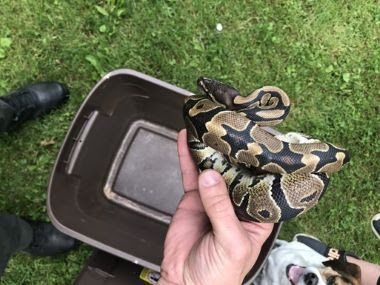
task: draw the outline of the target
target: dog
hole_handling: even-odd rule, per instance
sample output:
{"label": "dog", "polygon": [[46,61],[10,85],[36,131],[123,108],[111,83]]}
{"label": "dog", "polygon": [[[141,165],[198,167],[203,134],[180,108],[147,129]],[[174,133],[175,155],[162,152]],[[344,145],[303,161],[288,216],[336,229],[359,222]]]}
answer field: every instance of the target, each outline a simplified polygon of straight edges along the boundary
{"label": "dog", "polygon": [[274,248],[268,258],[260,273],[253,283],[255,285],[344,285],[346,284],[357,285],[361,284],[361,274],[359,265],[335,260],[330,260],[325,257],[304,244],[295,240],[289,242],[281,240],[276,240]]}

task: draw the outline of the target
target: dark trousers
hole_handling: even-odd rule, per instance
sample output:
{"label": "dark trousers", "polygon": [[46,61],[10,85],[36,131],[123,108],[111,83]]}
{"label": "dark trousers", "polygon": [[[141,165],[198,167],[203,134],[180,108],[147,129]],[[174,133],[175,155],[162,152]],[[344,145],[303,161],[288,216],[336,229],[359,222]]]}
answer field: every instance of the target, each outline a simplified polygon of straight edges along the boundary
{"label": "dark trousers", "polygon": [[14,111],[13,108],[2,100],[1,101],[1,96],[0,99],[0,133],[6,131],[11,123],[13,119],[14,115]]}
{"label": "dark trousers", "polygon": [[[33,233],[32,229],[29,224],[17,216],[5,214],[0,214],[0,276],[1,276],[10,257],[14,253],[18,251],[26,248],[31,242],[33,237]],[[0,133],[7,130],[9,126],[13,119],[14,113],[13,108],[12,108],[0,98]]]}
{"label": "dark trousers", "polygon": [[27,248],[32,241],[33,237],[33,231],[30,225],[26,222],[20,218],[16,216],[7,214],[0,214],[0,277],[3,273],[10,256],[16,252]]}

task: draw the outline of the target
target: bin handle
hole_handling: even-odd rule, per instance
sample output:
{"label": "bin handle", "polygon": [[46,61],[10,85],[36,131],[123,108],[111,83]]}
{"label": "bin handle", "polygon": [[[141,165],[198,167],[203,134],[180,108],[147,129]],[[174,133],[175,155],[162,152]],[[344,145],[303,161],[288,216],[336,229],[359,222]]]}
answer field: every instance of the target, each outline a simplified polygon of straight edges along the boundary
{"label": "bin handle", "polygon": [[80,130],[77,135],[67,138],[73,140],[74,142],[68,155],[68,159],[64,161],[66,165],[65,169],[66,173],[70,175],[72,174],[77,160],[81,151],[82,147],[83,146],[90,131],[99,114],[99,112],[95,110],[96,111],[92,111],[89,115],[85,115],[82,117],[84,121]]}

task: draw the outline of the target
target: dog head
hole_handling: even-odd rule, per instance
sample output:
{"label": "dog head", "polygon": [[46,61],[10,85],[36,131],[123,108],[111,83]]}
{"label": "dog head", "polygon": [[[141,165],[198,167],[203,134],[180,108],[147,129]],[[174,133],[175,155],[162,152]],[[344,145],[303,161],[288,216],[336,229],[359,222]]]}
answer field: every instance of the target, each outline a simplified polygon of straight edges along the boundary
{"label": "dog head", "polygon": [[361,285],[361,276],[360,267],[355,264],[350,263],[346,262],[342,262],[335,260],[330,260],[322,263],[326,266],[321,268],[313,267],[306,267],[298,266],[293,264],[289,264],[286,268],[286,274],[288,279],[292,285]]}

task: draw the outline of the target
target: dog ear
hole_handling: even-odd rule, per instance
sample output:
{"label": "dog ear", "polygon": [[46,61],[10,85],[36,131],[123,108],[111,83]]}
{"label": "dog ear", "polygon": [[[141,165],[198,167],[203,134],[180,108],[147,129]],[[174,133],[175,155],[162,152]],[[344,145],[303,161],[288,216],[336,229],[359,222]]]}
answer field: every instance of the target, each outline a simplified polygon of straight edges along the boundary
{"label": "dog ear", "polygon": [[361,271],[359,266],[355,264],[352,263],[335,260],[329,260],[321,263],[327,267],[330,267],[334,270],[341,274],[343,276],[347,278],[354,278],[354,280],[358,280],[359,284],[361,284]]}

